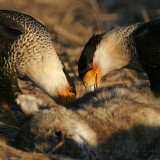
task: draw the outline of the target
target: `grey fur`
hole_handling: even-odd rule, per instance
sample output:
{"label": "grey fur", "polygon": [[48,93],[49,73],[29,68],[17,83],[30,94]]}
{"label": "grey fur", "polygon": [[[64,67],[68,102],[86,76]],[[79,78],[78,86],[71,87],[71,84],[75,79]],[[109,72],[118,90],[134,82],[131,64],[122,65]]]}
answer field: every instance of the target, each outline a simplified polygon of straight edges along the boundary
{"label": "grey fur", "polygon": [[155,98],[149,90],[150,89],[143,89],[141,90],[133,88],[128,88],[121,86],[114,86],[112,87],[102,88],[96,92],[88,94],[70,105],[67,109],[61,106],[52,108],[51,110],[40,111],[31,118],[23,127],[17,139],[18,147],[24,150],[52,153],[56,153],[66,155],[84,160],[148,160],[159,159],[160,157],[160,100]]}

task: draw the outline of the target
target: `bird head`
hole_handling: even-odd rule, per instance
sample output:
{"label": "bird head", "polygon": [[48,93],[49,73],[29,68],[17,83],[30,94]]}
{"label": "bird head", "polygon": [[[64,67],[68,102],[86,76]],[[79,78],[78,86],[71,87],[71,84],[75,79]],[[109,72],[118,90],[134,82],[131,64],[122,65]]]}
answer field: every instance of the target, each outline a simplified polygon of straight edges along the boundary
{"label": "bird head", "polygon": [[102,68],[95,62],[94,61],[94,54],[97,48],[97,46],[100,42],[103,37],[103,34],[96,34],[98,35],[93,35],[86,44],[83,50],[79,59],[78,66],[79,77],[82,81],[84,85],[87,92],[93,91],[94,90],[98,88],[100,84],[101,80],[102,72]]}
{"label": "bird head", "polygon": [[56,52],[52,54],[51,54],[48,56],[47,54],[43,55],[44,56],[40,58],[35,60],[34,61],[29,63],[25,71],[25,74],[30,81],[31,81],[39,88],[52,98],[59,104],[64,105],[69,102],[73,101],[76,97],[76,92],[74,84],[66,70],[66,69],[62,62],[56,54]]}
{"label": "bird head", "polygon": [[18,78],[25,80],[31,80],[35,85],[46,93],[57,102],[61,104],[65,104],[75,99],[76,95],[74,84],[71,81],[70,77],[66,71],[65,67],[59,58],[52,44],[51,37],[50,33],[48,31],[45,26],[40,23],[32,17],[28,15],[14,11],[0,10],[0,53],[10,53],[5,55],[9,60],[11,56],[11,60],[6,61],[7,66],[7,63],[11,64],[7,72],[9,75],[10,73],[9,69],[12,68],[12,70],[16,71]]}
{"label": "bird head", "polygon": [[98,88],[101,82],[101,77],[105,75],[114,70],[119,69],[126,66],[128,64],[128,60],[122,49],[121,44],[122,40],[117,38],[118,37],[116,33],[116,30],[115,32],[111,31],[111,32],[94,35],[92,36],[86,44],[81,54],[79,59],[78,66],[79,77],[82,81],[85,87],[87,92],[93,91]]}

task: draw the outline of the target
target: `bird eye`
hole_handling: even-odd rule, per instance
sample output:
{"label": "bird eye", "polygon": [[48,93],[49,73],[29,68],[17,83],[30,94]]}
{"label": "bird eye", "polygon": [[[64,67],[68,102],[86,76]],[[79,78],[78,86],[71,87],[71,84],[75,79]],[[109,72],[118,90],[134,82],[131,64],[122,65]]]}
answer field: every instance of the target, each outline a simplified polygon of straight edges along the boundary
{"label": "bird eye", "polygon": [[71,93],[75,93],[75,91],[74,87],[69,87],[69,92]]}
{"label": "bird eye", "polygon": [[71,93],[73,92],[71,86],[69,89],[70,94]]}

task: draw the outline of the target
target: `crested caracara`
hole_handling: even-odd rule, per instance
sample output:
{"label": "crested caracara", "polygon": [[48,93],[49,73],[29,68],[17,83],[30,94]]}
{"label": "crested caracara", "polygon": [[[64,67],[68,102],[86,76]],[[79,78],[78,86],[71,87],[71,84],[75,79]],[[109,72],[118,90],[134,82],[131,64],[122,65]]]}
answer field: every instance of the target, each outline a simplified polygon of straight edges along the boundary
{"label": "crested caracara", "polygon": [[14,11],[4,10],[0,10],[0,106],[8,111],[8,107],[9,103],[17,97],[22,95],[17,82],[18,78],[24,80],[29,80],[55,100],[57,103],[64,104],[70,101],[75,98],[75,90],[74,85],[71,81],[69,75],[68,75],[64,66],[57,55],[55,50],[52,44],[51,36],[46,27],[36,20],[30,16],[25,14]]}
{"label": "crested caracara", "polygon": [[98,87],[101,81],[101,77],[105,75],[114,70],[122,68],[128,68],[133,69],[138,71],[142,71],[146,72],[149,78],[151,89],[156,96],[160,96],[160,37],[160,19],[155,20],[143,23],[139,23],[125,27],[116,28],[107,33],[93,35],[86,44],[83,50],[79,59],[78,67],[79,77],[83,82],[85,86],[87,91],[91,91]]}

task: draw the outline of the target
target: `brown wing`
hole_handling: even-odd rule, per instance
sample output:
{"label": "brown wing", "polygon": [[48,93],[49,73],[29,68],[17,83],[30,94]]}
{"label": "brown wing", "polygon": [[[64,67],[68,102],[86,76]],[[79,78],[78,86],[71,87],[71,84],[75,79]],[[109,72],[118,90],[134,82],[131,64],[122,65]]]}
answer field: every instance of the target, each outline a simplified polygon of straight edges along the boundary
{"label": "brown wing", "polygon": [[9,44],[13,43],[13,41],[17,39],[20,35],[24,33],[24,28],[18,23],[14,20],[5,16],[2,14],[0,14],[0,53],[1,55],[5,53],[3,52],[6,52],[6,50]]}
{"label": "brown wing", "polygon": [[157,20],[150,21],[146,23],[145,23],[140,27],[133,33],[133,37],[135,41],[137,50],[141,63],[146,66],[151,67],[160,67],[160,19],[155,19]]}
{"label": "brown wing", "polygon": [[139,58],[145,70],[148,75],[150,82],[151,88],[153,92],[156,96],[160,96],[160,19],[157,19],[144,24],[133,33],[133,37],[135,41],[136,45],[137,53],[138,51]]}

